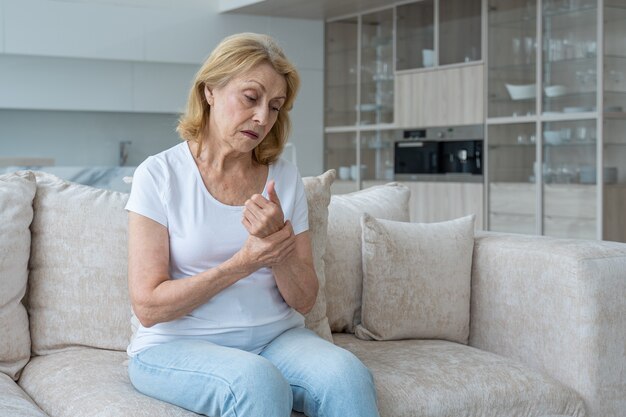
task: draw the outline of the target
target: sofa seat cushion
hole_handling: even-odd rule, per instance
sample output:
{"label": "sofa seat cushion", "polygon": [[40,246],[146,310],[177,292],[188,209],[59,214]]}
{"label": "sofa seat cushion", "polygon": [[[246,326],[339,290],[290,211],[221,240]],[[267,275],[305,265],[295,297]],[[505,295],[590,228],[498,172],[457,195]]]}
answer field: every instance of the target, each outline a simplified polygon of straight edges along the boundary
{"label": "sofa seat cushion", "polygon": [[0,373],[0,415],[14,417],[48,417],[10,377],[4,374]]}
{"label": "sofa seat cushion", "polygon": [[[127,368],[128,355],[124,352],[87,348],[74,348],[52,354],[34,357],[25,368],[19,381],[21,386],[50,417],[154,417],[158,416],[177,417],[197,417],[198,414],[144,395],[135,390],[128,377]],[[27,416],[46,417],[42,414],[23,414]],[[293,412],[292,417],[302,417],[303,414]],[[2,403],[0,399],[0,415],[2,415]],[[0,383],[0,393],[4,390]],[[22,417],[22,413],[14,416]]]}
{"label": "sofa seat cushion", "polygon": [[559,415],[583,417],[585,413],[583,402],[575,392],[556,381],[512,360],[468,346],[452,342],[436,340],[363,341],[350,334],[333,334],[336,344],[354,353],[372,372],[376,384],[380,417],[435,417],[444,416],[517,417]]}
{"label": "sofa seat cushion", "polygon": [[127,354],[122,352],[89,348],[75,348],[56,353],[34,357],[25,368],[19,381],[20,385],[50,417],[96,417],[100,416],[139,417],[167,416],[176,417],[196,417],[197,414],[146,396],[136,391],[130,382],[127,372]]}

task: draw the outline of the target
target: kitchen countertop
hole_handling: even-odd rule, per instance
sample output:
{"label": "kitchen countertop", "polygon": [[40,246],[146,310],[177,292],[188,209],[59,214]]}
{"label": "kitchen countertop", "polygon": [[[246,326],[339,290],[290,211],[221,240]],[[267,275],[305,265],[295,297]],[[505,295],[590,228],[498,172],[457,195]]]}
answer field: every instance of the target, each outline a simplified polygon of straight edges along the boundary
{"label": "kitchen countertop", "polygon": [[132,177],[136,167],[123,166],[10,166],[6,167],[0,167],[0,174],[22,170],[43,171],[57,176],[65,180],[98,188],[122,192],[130,193],[131,183],[124,181],[124,177]]}

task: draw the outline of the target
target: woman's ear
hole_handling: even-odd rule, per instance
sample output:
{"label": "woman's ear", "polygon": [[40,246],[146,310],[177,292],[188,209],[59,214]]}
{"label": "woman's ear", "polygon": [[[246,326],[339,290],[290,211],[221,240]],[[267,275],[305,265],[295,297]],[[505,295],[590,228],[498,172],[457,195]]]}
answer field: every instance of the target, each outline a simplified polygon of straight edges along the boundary
{"label": "woman's ear", "polygon": [[205,84],[204,88],[204,92],[205,98],[210,107],[211,106],[213,105],[213,96],[212,92],[206,84]]}

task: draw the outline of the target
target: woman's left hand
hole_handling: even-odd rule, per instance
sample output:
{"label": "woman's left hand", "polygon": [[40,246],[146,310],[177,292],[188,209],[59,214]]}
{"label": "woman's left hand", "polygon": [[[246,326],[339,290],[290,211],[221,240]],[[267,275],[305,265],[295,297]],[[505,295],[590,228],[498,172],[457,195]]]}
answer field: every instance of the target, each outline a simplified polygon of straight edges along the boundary
{"label": "woman's left hand", "polygon": [[260,194],[255,194],[248,199],[245,203],[242,222],[244,226],[251,235],[256,237],[263,238],[275,233],[284,227],[284,214],[278,197],[275,190],[275,183],[273,180],[268,183],[267,189],[269,200],[264,197]]}

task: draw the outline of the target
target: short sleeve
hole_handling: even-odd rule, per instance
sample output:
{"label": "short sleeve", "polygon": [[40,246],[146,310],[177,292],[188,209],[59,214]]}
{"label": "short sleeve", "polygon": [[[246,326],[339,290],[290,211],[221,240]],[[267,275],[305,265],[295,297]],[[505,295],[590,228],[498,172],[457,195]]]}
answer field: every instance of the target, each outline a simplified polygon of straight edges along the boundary
{"label": "short sleeve", "polygon": [[167,212],[162,193],[166,187],[165,180],[165,170],[159,165],[157,160],[151,157],[137,167],[133,175],[132,185],[130,195],[127,203],[125,209],[139,214],[149,218],[157,222],[168,228]]}
{"label": "short sleeve", "polygon": [[296,183],[295,201],[293,215],[291,221],[295,236],[309,229],[308,216],[308,205],[303,180],[298,172]]}

